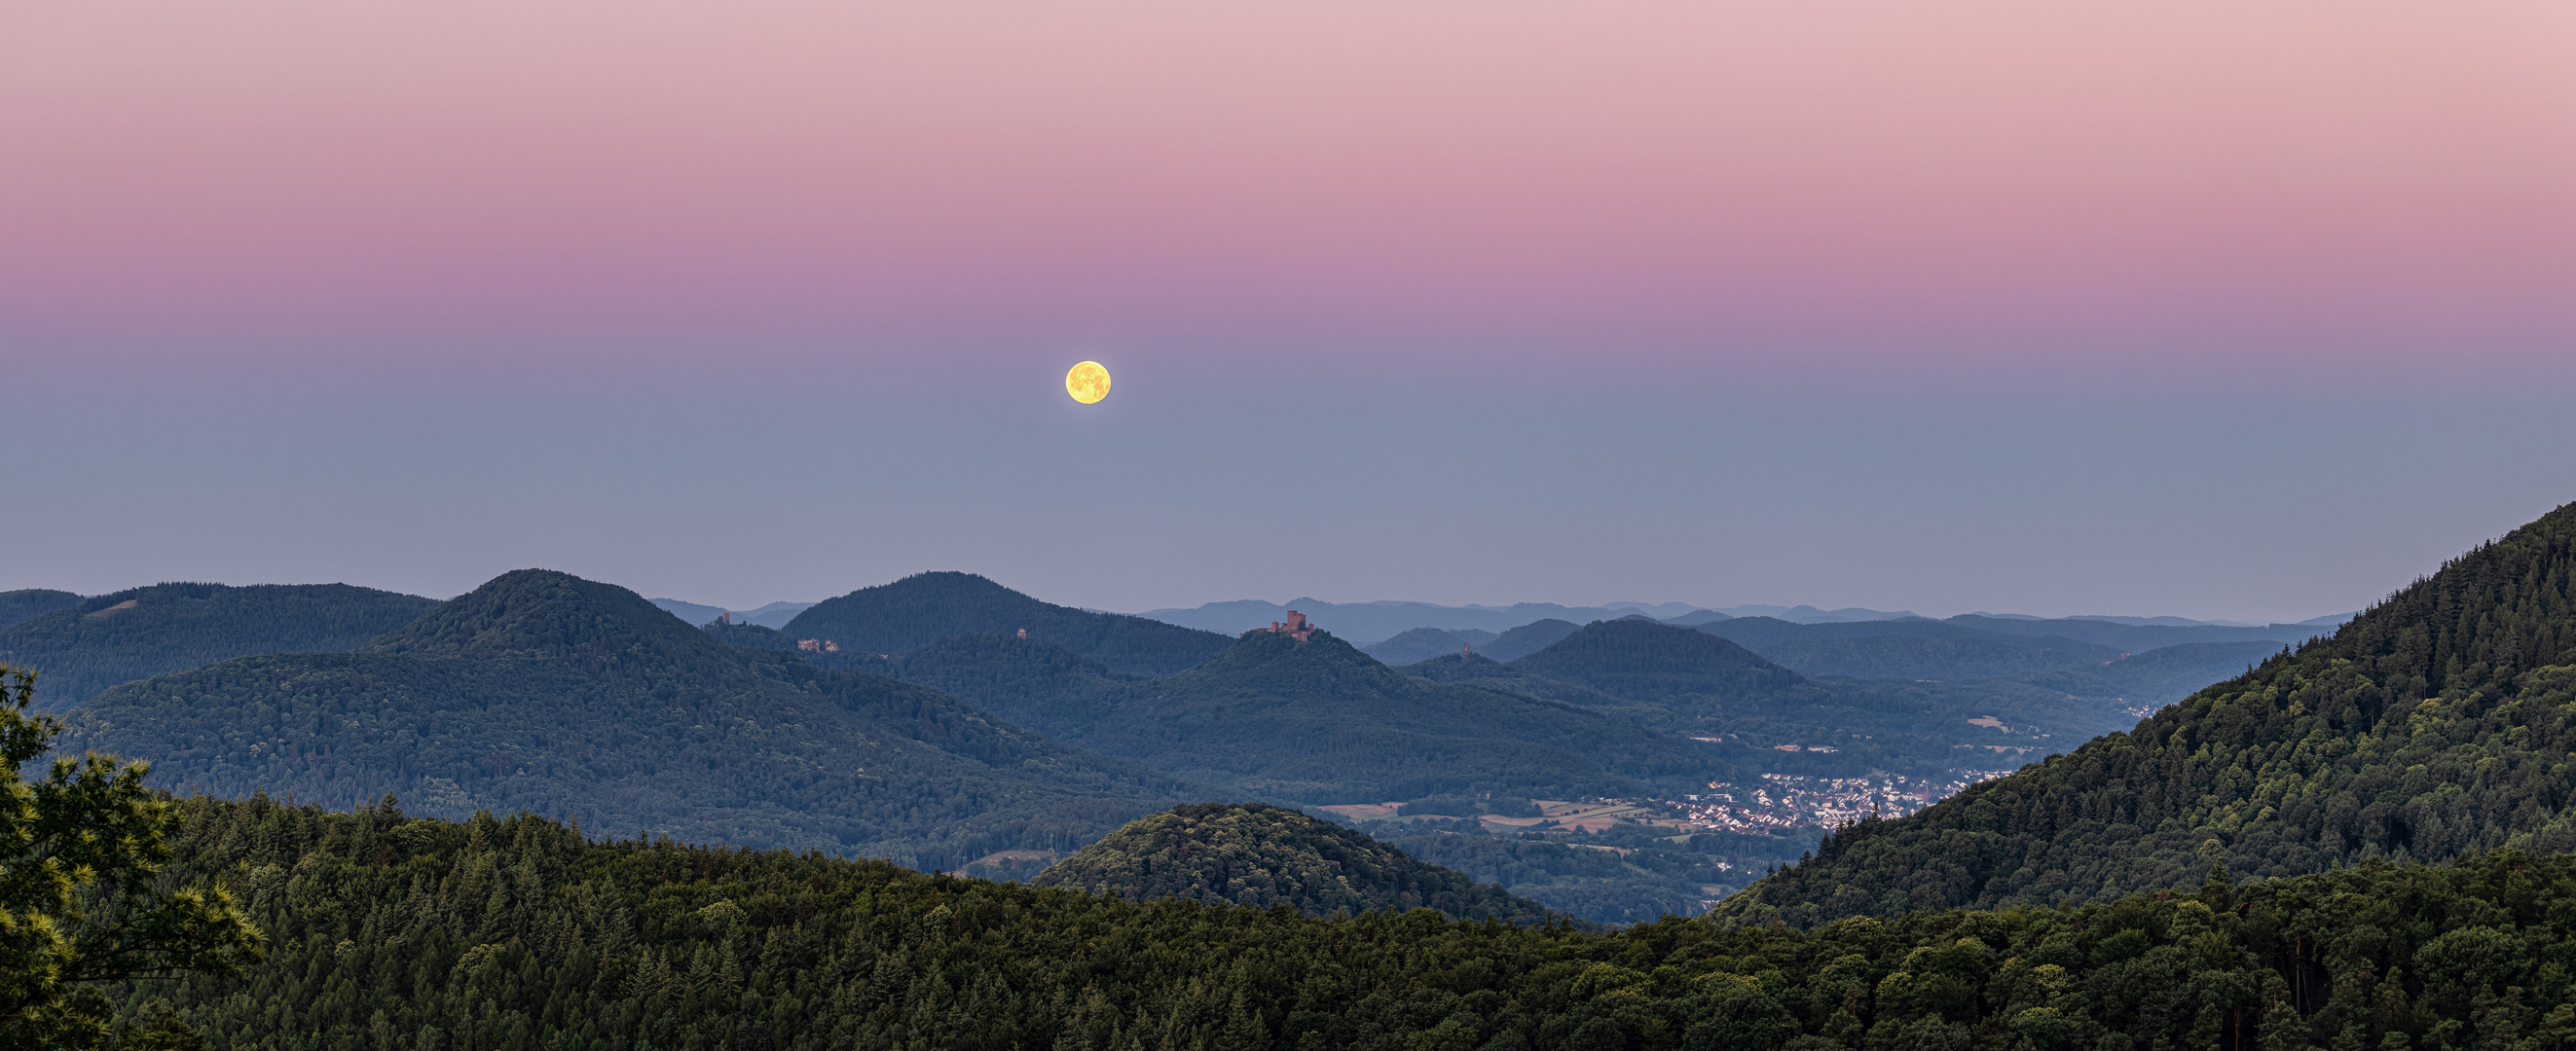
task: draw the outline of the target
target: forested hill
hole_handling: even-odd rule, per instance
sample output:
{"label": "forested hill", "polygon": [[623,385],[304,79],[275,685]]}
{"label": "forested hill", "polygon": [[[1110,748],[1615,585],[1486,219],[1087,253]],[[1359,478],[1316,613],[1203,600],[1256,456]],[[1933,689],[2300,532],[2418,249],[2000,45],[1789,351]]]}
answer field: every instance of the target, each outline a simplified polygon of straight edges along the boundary
{"label": "forested hill", "polygon": [[1522,625],[1506,631],[1474,652],[1497,661],[1511,661],[1546,648],[1579,630],[1580,626],[1568,621],[1550,618]]}
{"label": "forested hill", "polygon": [[43,589],[21,589],[0,593],[0,629],[16,624],[36,616],[77,605],[82,601],[82,596],[71,592]]}
{"label": "forested hill", "polygon": [[200,583],[168,583],[98,596],[0,628],[0,663],[38,670],[37,707],[56,710],[86,699],[115,684],[250,654],[350,650],[420,617],[439,603],[431,599],[341,584],[230,586]]}
{"label": "forested hill", "polygon": [[1310,916],[1431,907],[1454,919],[1496,919],[1519,924],[1544,924],[1551,916],[1546,908],[1452,870],[1424,863],[1361,832],[1293,810],[1260,804],[1190,804],[1134,821],[1034,878],[1033,885],[1069,888],[1139,903],[1169,897],[1209,904],[1263,908],[1285,903]]}
{"label": "forested hill", "polygon": [[1923,619],[1821,624],[1797,624],[1765,617],[1747,617],[1701,626],[1698,630],[1737,642],[1767,658],[1810,675],[1909,679],[1971,679],[2057,669],[2098,667],[2123,657],[2121,649],[2058,636],[1999,633],[1948,621]]}
{"label": "forested hill", "polygon": [[480,808],[579,818],[587,828],[620,836],[648,832],[694,841],[897,857],[946,869],[1004,849],[1068,850],[1184,795],[1174,781],[1063,747],[997,721],[938,692],[871,675],[817,670],[789,654],[729,646],[620,587],[529,569],[504,575],[355,653],[255,655],[117,687],[71,711],[64,752],[95,748],[153,762],[153,784],[241,797],[257,790],[311,800],[349,801],[396,793],[423,811],[462,817]]}
{"label": "forested hill", "polygon": [[1697,630],[1638,618],[1593,622],[1538,652],[1510,661],[1511,668],[1581,685],[1630,701],[1716,708],[1730,702],[1769,697],[1804,684],[1802,676],[1757,655],[1734,642]]}
{"label": "forested hill", "polygon": [[2297,1051],[2313,1047],[2565,1050],[2576,1045],[2576,858],[2488,857],[2442,869],[2384,865],[2059,911],[1929,912],[1803,931],[1667,919],[1607,934],[1379,912],[1342,920],[1169,900],[1146,903],[907,871],[883,863],[581,837],[539,818],[421,821],[384,807],[351,813],[199,798],[181,801],[173,883],[223,882],[267,937],[269,958],[242,978],[180,977],[107,990],[127,1019],[167,1006],[219,1051],[310,1048],[420,1051],[676,1049],[973,1048],[1446,1051],[2000,1048],[2018,1051]]}
{"label": "forested hill", "polygon": [[1773,772],[1797,776],[1859,777],[1886,773],[1925,777],[1962,769],[1990,769],[2063,740],[2088,738],[2107,726],[2099,708],[2071,703],[2063,691],[1946,690],[1914,683],[1812,682],[1721,637],[1637,618],[1589,624],[1540,652],[1500,665],[1474,654],[1453,654],[1405,666],[1403,674],[1541,701],[1573,705],[1668,734],[1703,741],[1740,773]]}
{"label": "forested hill", "polygon": [[1413,799],[1444,792],[1489,791],[1509,796],[1559,798],[1693,790],[1726,769],[1713,748],[1569,706],[1425,680],[1394,671],[1322,630],[1305,641],[1267,631],[1250,634],[1219,655],[1181,673],[1143,679],[1117,675],[1044,641],[999,634],[952,640],[904,655],[895,663],[902,678],[951,691],[979,707],[1068,744],[1128,759],[1239,795],[1327,804]]}
{"label": "forested hill", "polygon": [[1812,860],[1768,877],[1720,905],[1721,914],[1744,922],[1779,918],[1798,924],[1943,906],[2102,900],[2137,890],[2191,885],[2215,861],[2242,875],[2289,876],[2374,857],[2431,862],[2503,845],[2542,853],[2576,849],[2576,587],[2576,503],[2443,566],[2326,637],[2165,709],[2128,732],[2105,736],[2015,775],[1978,786],[1903,820],[1863,823],[1827,839]]}
{"label": "forested hill", "polygon": [[826,600],[799,614],[784,630],[790,637],[837,641],[845,652],[860,654],[897,654],[944,639],[987,632],[1015,633],[1025,630],[1030,638],[1053,642],[1117,671],[1158,674],[1190,667],[1225,649],[1233,640],[1226,636],[1133,616],[1097,613],[1042,602],[974,574],[930,571]]}

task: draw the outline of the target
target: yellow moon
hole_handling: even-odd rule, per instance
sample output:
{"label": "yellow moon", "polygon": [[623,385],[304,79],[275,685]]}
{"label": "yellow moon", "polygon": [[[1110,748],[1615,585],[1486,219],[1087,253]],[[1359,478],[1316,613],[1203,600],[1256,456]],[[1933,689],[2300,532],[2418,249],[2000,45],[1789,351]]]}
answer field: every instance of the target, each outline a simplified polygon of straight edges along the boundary
{"label": "yellow moon", "polygon": [[1085,404],[1095,404],[1104,399],[1111,388],[1111,378],[1106,368],[1094,361],[1085,360],[1072,367],[1066,375],[1065,384],[1067,393],[1076,401]]}

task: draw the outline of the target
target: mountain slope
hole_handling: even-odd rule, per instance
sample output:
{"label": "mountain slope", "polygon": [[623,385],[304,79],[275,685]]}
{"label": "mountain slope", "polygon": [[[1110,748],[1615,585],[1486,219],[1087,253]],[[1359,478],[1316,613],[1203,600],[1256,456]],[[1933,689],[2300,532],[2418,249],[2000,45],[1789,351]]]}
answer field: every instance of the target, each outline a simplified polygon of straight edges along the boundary
{"label": "mountain slope", "polygon": [[1642,619],[1622,619],[1592,622],[1542,650],[1509,662],[1511,668],[1589,687],[1623,699],[1682,707],[1716,708],[1731,702],[1771,696],[1805,684],[1803,677],[1725,639],[1696,630]]}
{"label": "mountain slope", "polygon": [[37,706],[57,710],[115,684],[255,653],[350,650],[416,619],[439,604],[431,599],[339,584],[230,586],[195,583],[168,583],[98,596],[0,629],[0,662],[38,670]]}
{"label": "mountain slope", "polygon": [[1578,630],[1580,625],[1561,619],[1549,618],[1521,625],[1506,631],[1477,650],[1477,654],[1497,661],[1508,662],[1546,648]]}
{"label": "mountain slope", "polygon": [[1133,760],[1179,777],[1260,797],[1328,804],[1418,798],[1442,792],[1491,791],[1504,795],[1566,798],[1648,791],[1652,785],[1685,792],[1723,768],[1709,748],[1569,706],[1428,681],[1391,670],[1325,631],[1305,641],[1267,632],[1254,633],[1195,668],[1147,680],[1117,675],[1039,640],[993,635],[947,642],[896,658],[897,675],[953,691],[977,706],[1069,744]]}
{"label": "mountain slope", "polygon": [[0,593],[0,628],[19,623],[36,616],[77,605],[82,601],[82,596],[69,592],[45,589],[22,589]]}
{"label": "mountain slope", "polygon": [[2033,645],[2001,640],[1943,639],[1897,636],[1880,636],[1850,639],[1776,643],[1760,648],[1761,655],[1805,675],[1862,678],[1961,680],[2102,665],[2123,656],[2117,649],[2057,639],[2058,645]]}
{"label": "mountain slope", "polygon": [[1264,804],[1190,804],[1130,823],[1040,874],[1033,885],[1076,889],[1135,903],[1173,896],[1206,904],[1265,908],[1284,902],[1311,916],[1431,907],[1455,919],[1497,919],[1526,926],[1548,921],[1547,908],[1449,869],[1425,863],[1360,832],[1295,811]]}
{"label": "mountain slope", "polygon": [[1015,633],[1024,629],[1031,638],[1054,642],[1115,670],[1151,674],[1168,673],[1196,664],[1232,644],[1226,636],[1132,616],[1098,613],[1045,603],[973,574],[931,571],[830,599],[801,612],[783,629],[790,637],[837,641],[845,651],[862,654],[897,654],[955,636],[992,632]]}
{"label": "mountain slope", "polygon": [[[1332,627],[1340,637],[1360,643],[1386,640],[1412,628],[1427,627],[1450,631],[1479,630],[1498,633],[1547,618],[1574,623],[1611,618],[1641,611],[1628,604],[1594,607],[1570,607],[1553,603],[1518,603],[1508,607],[1449,606],[1403,601],[1334,603],[1303,596],[1283,604],[1254,600],[1209,603],[1192,609],[1157,609],[1138,614],[1156,620],[1232,635],[1280,621],[1291,611],[1301,612],[1311,620]],[[1687,606],[1669,610],[1676,615],[1690,615]]]}
{"label": "mountain slope", "polygon": [[[1141,677],[1116,673],[1055,643],[996,632],[942,640],[885,661],[888,675],[965,699],[984,709],[1033,727],[1080,716],[1101,693],[1125,688]],[[1061,701],[1078,705],[1069,712],[1054,711]]]}
{"label": "mountain slope", "polygon": [[526,816],[451,824],[374,808],[356,813],[192,798],[174,806],[182,831],[166,878],[183,886],[222,882],[269,937],[269,956],[242,977],[191,976],[118,999],[121,1024],[167,1008],[208,1034],[207,1047],[348,1049],[667,1048],[1281,1049],[1798,1051],[2002,1048],[2047,1051],[2357,1048],[2563,1051],[2576,1037],[2576,859],[2499,855],[2451,867],[2373,866],[2081,909],[1935,913],[1807,931],[1667,921],[1607,934],[1373,913],[1340,923],[1274,910],[1149,903],[911,872],[884,863],[583,838]]}
{"label": "mountain slope", "polygon": [[2083,617],[2036,620],[1968,614],[1946,619],[1945,623],[2001,634],[2046,635],[2109,646],[2132,654],[2169,646],[2201,643],[2268,641],[2293,644],[2330,633],[2333,628],[2306,624],[2274,624],[2258,627],[2234,627],[2219,625],[2124,624],[2113,621]]}
{"label": "mountain slope", "polygon": [[1916,776],[2007,768],[2043,754],[2054,741],[2083,739],[2117,724],[2100,704],[2072,699],[2067,692],[2016,682],[1968,685],[1887,681],[1807,681],[1721,638],[1638,619],[1591,624],[1547,651],[1506,664],[1454,654],[1406,666],[1404,674],[1541,701],[1576,705],[1659,731],[1712,743],[1718,757],[1742,771],[1842,778],[1892,772]]}
{"label": "mountain slope", "polygon": [[817,670],[788,654],[729,646],[617,587],[531,569],[504,575],[354,653],[256,655],[114,688],[70,713],[65,749],[96,748],[154,762],[153,784],[239,796],[257,790],[340,803],[394,793],[422,812],[462,816],[480,808],[580,816],[586,828],[614,835],[665,834],[685,840],[899,856],[948,867],[999,849],[1072,847],[1181,793],[1172,781],[1051,743],[930,690],[870,675]]}
{"label": "mountain slope", "polygon": [[1901,821],[1864,823],[1829,839],[1810,862],[1781,871],[1725,902],[1720,911],[1741,920],[1780,918],[1796,924],[1951,905],[2100,900],[2135,890],[2191,885],[2215,862],[2240,875],[2288,876],[2373,857],[2432,862],[2503,845],[2545,853],[2576,848],[2576,547],[2575,503],[2445,565],[2334,632],[2067,755],[1974,788]]}
{"label": "mountain slope", "polygon": [[1478,641],[1492,641],[1492,633],[1476,633],[1483,638],[1471,638],[1459,632],[1427,627],[1408,630],[1384,641],[1359,648],[1365,653],[1390,666],[1404,665],[1442,656],[1466,652]]}

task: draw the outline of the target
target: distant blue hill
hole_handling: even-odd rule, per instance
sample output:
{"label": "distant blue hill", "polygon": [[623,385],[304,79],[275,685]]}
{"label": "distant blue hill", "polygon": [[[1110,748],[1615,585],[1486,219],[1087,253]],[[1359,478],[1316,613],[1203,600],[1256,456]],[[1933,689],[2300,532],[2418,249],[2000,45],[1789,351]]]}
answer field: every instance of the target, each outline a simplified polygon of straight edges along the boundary
{"label": "distant blue hill", "polygon": [[750,610],[736,610],[666,598],[647,600],[653,605],[673,614],[692,626],[702,626],[717,619],[721,615],[729,613],[733,623],[750,624],[773,629],[782,629],[799,614],[815,603],[773,602]]}
{"label": "distant blue hill", "polygon": [[[1696,627],[1742,618],[1760,618],[1797,625],[1870,624],[1932,620],[1908,611],[1753,604],[1711,608],[1679,603],[1614,602],[1588,608],[1550,603],[1517,603],[1509,606],[1447,605],[1406,601],[1338,603],[1305,597],[1282,603],[1254,600],[1214,602],[1195,607],[1153,609],[1137,616],[1201,630],[1235,634],[1282,620],[1291,609],[1367,650],[1421,628],[1442,632],[1483,631],[1498,635],[1546,619],[1577,624],[1642,615],[1673,624]],[[1950,623],[2013,635],[2050,635],[2114,646],[2130,652],[2188,643],[2268,639],[2292,643],[2318,635],[2352,618],[2352,614],[2336,614],[2287,624],[2202,620],[2171,616],[2086,615],[2051,619],[2021,614],[1980,612],[1949,618]],[[1391,651],[1392,663],[1406,663],[1434,640],[1420,635]]]}
{"label": "distant blue hill", "polygon": [[1857,609],[1822,610],[1811,606],[1748,606],[1714,610],[1681,603],[1617,602],[1583,608],[1552,603],[1517,603],[1509,606],[1449,605],[1404,601],[1337,603],[1306,597],[1279,604],[1255,599],[1208,603],[1197,607],[1148,610],[1140,616],[1177,625],[1230,634],[1266,626],[1294,609],[1343,638],[1358,640],[1360,645],[1374,645],[1420,627],[1449,631],[1479,630],[1498,634],[1542,620],[1560,620],[1578,624],[1643,614],[1660,620],[1692,625],[1739,616],[1772,616],[1798,623],[1860,621],[1914,617],[1911,613]]}

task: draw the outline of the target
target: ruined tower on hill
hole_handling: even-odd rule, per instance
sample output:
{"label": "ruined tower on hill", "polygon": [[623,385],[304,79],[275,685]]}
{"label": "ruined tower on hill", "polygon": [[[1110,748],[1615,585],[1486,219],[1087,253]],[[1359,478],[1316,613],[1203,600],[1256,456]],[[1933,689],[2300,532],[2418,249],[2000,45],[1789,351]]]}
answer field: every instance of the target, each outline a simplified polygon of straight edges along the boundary
{"label": "ruined tower on hill", "polygon": [[1285,613],[1286,621],[1273,621],[1269,627],[1251,629],[1246,635],[1257,632],[1265,632],[1285,634],[1300,642],[1307,641],[1316,629],[1301,612],[1290,610]]}

